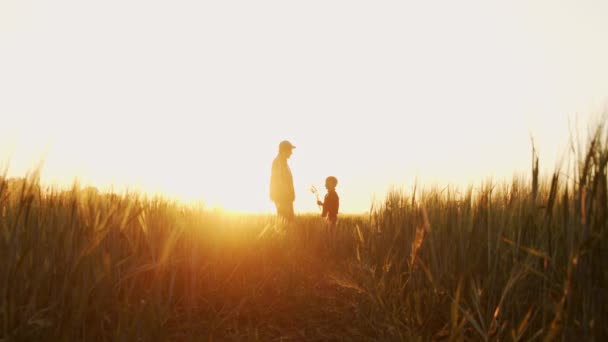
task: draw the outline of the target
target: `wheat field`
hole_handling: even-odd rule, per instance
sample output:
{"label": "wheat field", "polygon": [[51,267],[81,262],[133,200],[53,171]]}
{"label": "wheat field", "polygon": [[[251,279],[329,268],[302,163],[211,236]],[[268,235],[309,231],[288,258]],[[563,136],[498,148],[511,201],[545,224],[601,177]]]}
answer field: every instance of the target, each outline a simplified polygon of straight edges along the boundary
{"label": "wheat field", "polygon": [[608,237],[608,190],[607,183],[608,139],[602,126],[585,146],[577,149],[570,168],[559,168],[551,175],[539,175],[538,157],[534,153],[530,175],[503,184],[489,180],[460,192],[450,187],[394,191],[363,216],[342,215],[335,230],[330,232],[318,216],[301,214],[293,224],[285,225],[271,216],[229,214],[136,194],[108,194],[75,185],[71,191],[61,191],[40,184],[36,171],[26,178],[0,180],[0,341],[9,341],[495,341],[551,341],[572,340],[599,341],[608,338]]}

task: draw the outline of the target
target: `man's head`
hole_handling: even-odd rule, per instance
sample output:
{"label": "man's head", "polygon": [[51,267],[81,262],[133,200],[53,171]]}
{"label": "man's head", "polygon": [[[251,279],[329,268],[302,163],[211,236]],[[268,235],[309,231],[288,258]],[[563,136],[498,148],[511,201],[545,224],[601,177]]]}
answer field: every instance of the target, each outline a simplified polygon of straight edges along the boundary
{"label": "man's head", "polygon": [[285,158],[289,158],[290,157],[295,146],[291,144],[292,143],[286,140],[285,140],[279,143],[279,155],[281,155],[285,157]]}
{"label": "man's head", "polygon": [[336,186],[337,186],[338,182],[337,178],[333,176],[328,176],[325,181],[325,185],[326,189],[331,190],[335,190]]}

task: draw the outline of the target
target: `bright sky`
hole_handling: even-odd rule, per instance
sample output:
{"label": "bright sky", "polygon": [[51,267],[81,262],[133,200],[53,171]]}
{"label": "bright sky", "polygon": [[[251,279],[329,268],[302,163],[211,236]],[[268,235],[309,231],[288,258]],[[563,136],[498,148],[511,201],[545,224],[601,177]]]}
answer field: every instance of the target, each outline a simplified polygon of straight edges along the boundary
{"label": "bright sky", "polygon": [[422,183],[454,184],[479,183],[491,175],[499,180],[530,169],[530,134],[534,135],[544,168],[551,171],[568,141],[568,120],[577,117],[585,129],[588,116],[602,113],[608,96],[608,1],[505,0],[413,1],[284,1],[0,0],[0,162],[10,160],[10,175],[22,175],[46,155],[43,177],[46,182],[71,183],[73,178],[104,188],[125,186],[244,211],[272,211],[268,196],[270,166],[280,140],[290,139],[297,147],[290,161],[295,180],[297,212],[316,210],[310,184],[322,189],[325,176],[337,176],[342,211],[359,212],[369,209],[371,198],[380,198],[391,185],[410,187],[416,178]]}

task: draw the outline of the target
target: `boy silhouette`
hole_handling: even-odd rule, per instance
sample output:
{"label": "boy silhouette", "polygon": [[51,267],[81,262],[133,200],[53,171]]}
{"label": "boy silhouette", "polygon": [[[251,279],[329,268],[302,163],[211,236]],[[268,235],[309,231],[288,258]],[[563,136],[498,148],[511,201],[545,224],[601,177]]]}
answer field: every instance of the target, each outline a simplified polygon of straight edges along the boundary
{"label": "boy silhouette", "polygon": [[330,227],[335,227],[337,220],[337,216],[339,208],[339,197],[335,189],[338,183],[337,177],[330,176],[326,178],[325,185],[327,192],[324,198],[323,202],[317,200],[317,204],[323,208],[322,217],[327,218]]}

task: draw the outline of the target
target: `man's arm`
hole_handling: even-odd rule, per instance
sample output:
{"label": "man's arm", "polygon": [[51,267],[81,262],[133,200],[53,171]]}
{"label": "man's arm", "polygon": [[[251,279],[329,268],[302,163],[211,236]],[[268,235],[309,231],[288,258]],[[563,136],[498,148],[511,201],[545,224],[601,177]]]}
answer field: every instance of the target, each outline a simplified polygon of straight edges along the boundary
{"label": "man's arm", "polygon": [[278,200],[279,184],[278,176],[277,163],[275,159],[272,164],[271,172],[270,185],[270,197],[273,202],[275,202]]}

